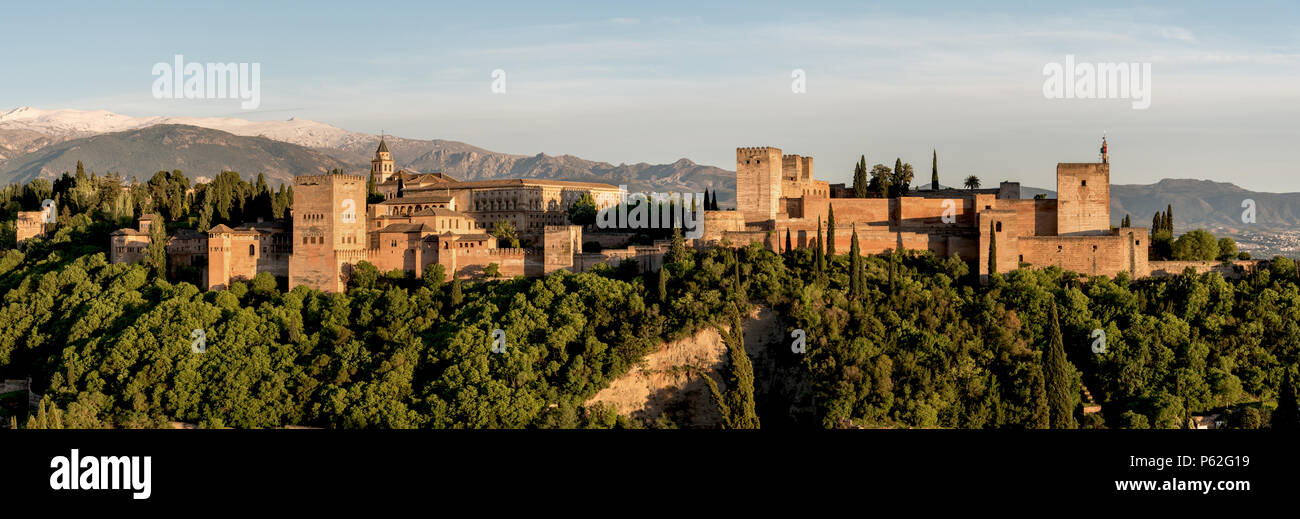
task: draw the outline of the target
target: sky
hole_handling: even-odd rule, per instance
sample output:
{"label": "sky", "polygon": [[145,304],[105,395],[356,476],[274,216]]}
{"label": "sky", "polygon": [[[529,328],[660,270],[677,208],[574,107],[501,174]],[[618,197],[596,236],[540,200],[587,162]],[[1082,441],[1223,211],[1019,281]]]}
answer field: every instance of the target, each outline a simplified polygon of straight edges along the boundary
{"label": "sky", "polygon": [[[770,146],[815,158],[815,175],[832,183],[851,181],[853,164],[865,153],[869,164],[911,162],[921,182],[928,182],[932,150],[937,153],[942,183],[955,186],[972,173],[991,186],[1004,179],[1052,189],[1056,162],[1094,162],[1103,133],[1109,140],[1113,184],[1144,184],[1171,177],[1218,180],[1261,191],[1300,191],[1300,2],[1282,2],[1019,2],[564,2],[336,2],[84,3],[28,2],[7,6],[0,27],[0,111],[16,107],[102,109],[135,116],[229,116],[253,119],[309,118],[356,131],[461,141],[499,152],[565,154],[614,163],[667,163],[682,158],[734,170],[736,147]],[[256,110],[243,110],[236,99],[154,99],[152,67],[181,53],[187,62],[260,63],[262,101]],[[1079,63],[1150,64],[1150,107],[1134,110],[1131,99],[1054,99],[1044,95],[1045,67],[1069,56]],[[493,70],[505,71],[505,93],[493,93]],[[803,70],[804,92],[792,92],[794,70]]]}

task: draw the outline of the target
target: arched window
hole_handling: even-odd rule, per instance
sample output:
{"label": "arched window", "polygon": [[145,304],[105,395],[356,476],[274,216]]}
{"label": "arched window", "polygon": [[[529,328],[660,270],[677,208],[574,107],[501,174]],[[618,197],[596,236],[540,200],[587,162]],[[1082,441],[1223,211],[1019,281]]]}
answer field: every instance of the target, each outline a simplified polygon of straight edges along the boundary
{"label": "arched window", "polygon": [[249,246],[249,256],[254,256],[255,254],[255,245],[251,244]]}

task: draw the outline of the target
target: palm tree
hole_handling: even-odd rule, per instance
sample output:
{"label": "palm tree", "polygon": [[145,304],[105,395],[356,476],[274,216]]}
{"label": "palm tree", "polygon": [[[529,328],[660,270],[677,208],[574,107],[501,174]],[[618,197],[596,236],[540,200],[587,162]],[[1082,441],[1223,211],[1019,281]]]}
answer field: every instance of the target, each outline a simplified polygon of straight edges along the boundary
{"label": "palm tree", "polygon": [[969,175],[965,180],[964,184],[966,188],[971,189],[978,189],[980,186],[980,181],[978,177],[974,175]]}

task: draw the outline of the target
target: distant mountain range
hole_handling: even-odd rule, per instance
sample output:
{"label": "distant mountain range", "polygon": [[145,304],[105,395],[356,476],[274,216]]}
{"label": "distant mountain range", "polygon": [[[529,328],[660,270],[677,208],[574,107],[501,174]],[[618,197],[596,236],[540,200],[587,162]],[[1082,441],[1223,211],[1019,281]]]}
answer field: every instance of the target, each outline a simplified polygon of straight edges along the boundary
{"label": "distant mountain range", "polygon": [[[0,114],[0,183],[54,177],[74,169],[77,159],[93,170],[147,178],[160,169],[180,169],[192,177],[212,177],[223,170],[237,171],[249,177],[263,172],[269,179],[290,182],[293,175],[327,171],[335,168],[365,173],[379,141],[378,135],[350,132],[324,123],[297,119],[282,121],[248,121],[234,118],[132,117],[105,111],[45,110],[24,107]],[[609,164],[567,155],[522,155],[494,152],[460,142],[444,140],[420,140],[388,136],[387,142],[399,167],[424,172],[440,171],[464,180],[522,178],[605,182],[638,191],[717,191],[720,204],[734,201],[734,177],[732,171],[698,164],[684,158],[670,164]]]}
{"label": "distant mountain range", "polygon": [[[78,160],[99,173],[115,172],[145,180],[158,170],[180,169],[192,178],[211,177],[224,170],[237,171],[249,178],[263,172],[271,182],[290,182],[293,175],[328,172],[333,169],[365,173],[380,137],[307,120],[253,121],[230,118],[131,117],[104,111],[17,109],[0,114],[0,183],[24,182],[37,177],[52,178],[74,169]],[[409,139],[389,136],[386,141],[400,167],[425,172],[440,171],[462,179],[528,178],[604,182],[639,191],[716,191],[722,205],[735,204],[734,171],[701,165],[684,158],[670,164],[609,164],[567,155],[523,155],[494,152],[457,141]],[[1118,224],[1128,214],[1136,225],[1148,227],[1154,214],[1172,203],[1177,233],[1200,227],[1225,236],[1254,231],[1273,232],[1300,228],[1300,193],[1268,193],[1248,191],[1232,184],[1198,180],[1166,179],[1151,185],[1112,184],[1112,224]],[[1255,224],[1241,222],[1244,200],[1255,202]],[[1027,199],[1040,192],[1054,198],[1055,191],[1024,186],[1021,195]]]}

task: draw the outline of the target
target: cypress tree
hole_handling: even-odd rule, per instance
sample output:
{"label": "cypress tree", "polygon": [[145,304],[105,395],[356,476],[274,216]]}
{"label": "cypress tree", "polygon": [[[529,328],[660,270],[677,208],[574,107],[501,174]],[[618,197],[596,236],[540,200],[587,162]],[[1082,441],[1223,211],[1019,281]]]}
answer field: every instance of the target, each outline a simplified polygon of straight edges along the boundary
{"label": "cypress tree", "polygon": [[1050,413],[1047,395],[1044,383],[1042,370],[1029,370],[1031,380],[1030,382],[1032,391],[1030,405],[1031,413],[1026,427],[1033,429],[1046,429],[1050,428]]}
{"label": "cypress tree", "polygon": [[166,275],[167,260],[166,249],[167,238],[165,224],[162,219],[161,215],[155,214],[155,220],[151,223],[149,232],[150,238],[150,242],[146,249],[146,254],[145,263],[157,275],[161,277]]}
{"label": "cypress tree", "polygon": [[866,164],[865,155],[862,155],[859,162],[855,167],[853,189],[855,198],[866,198],[868,194],[868,170]]}
{"label": "cypress tree", "polygon": [[939,179],[937,169],[937,150],[933,150],[932,167],[932,190],[939,190]]}
{"label": "cypress tree", "polygon": [[793,249],[792,244],[790,229],[788,227],[786,231],[785,250],[786,252],[790,252]]}
{"label": "cypress tree", "polygon": [[718,204],[716,196],[716,191],[714,191],[711,196],[712,196],[711,205],[712,205],[714,210],[718,210]]}
{"label": "cypress tree", "polygon": [[833,210],[833,205],[828,203],[827,236],[827,241],[826,252],[828,259],[834,257],[836,253],[835,246],[835,227],[836,229]]}
{"label": "cypress tree", "polygon": [[687,259],[687,253],[683,235],[680,228],[674,228],[671,240],[668,259],[671,264],[683,264]]}
{"label": "cypress tree", "polygon": [[707,210],[711,210],[711,208],[709,202],[709,190],[706,188],[703,193],[704,197],[704,209]]}
{"label": "cypress tree", "polygon": [[1047,331],[1048,347],[1043,353],[1043,370],[1050,412],[1050,422],[1053,429],[1076,429],[1077,425],[1073,414],[1068,365],[1065,355],[1058,317],[1055,299],[1049,304],[1050,316],[1049,327]]}
{"label": "cypress tree", "polygon": [[850,252],[850,293],[852,300],[860,300],[862,293],[861,262],[859,241],[856,232],[856,224],[853,224],[852,229]]}
{"label": "cypress tree", "polygon": [[1282,430],[1293,430],[1300,429],[1300,411],[1298,407],[1296,390],[1290,369],[1286,369],[1282,383],[1278,390],[1278,406],[1272,416],[1272,428]]}
{"label": "cypress tree", "polygon": [[1166,229],[1172,234],[1174,227],[1174,222],[1173,217],[1172,208],[1171,204],[1168,204],[1166,212]]}
{"label": "cypress tree", "polygon": [[760,422],[755,410],[753,366],[745,349],[739,309],[732,309],[729,330],[718,329],[728,350],[729,362],[727,377],[728,388],[725,394],[719,390],[716,382],[706,373],[703,378],[708,386],[723,419],[721,424],[724,429],[759,429]]}
{"label": "cypress tree", "polygon": [[819,217],[818,221],[817,238],[817,246],[814,261],[816,265],[815,270],[819,277],[825,272],[826,266],[824,248],[824,244],[822,236],[822,225]]}
{"label": "cypress tree", "polygon": [[663,304],[667,304],[667,286],[669,273],[667,268],[661,267],[658,274],[658,301]]}
{"label": "cypress tree", "polygon": [[450,293],[450,302],[452,306],[459,306],[463,300],[463,295],[461,285],[461,281],[458,279],[454,279],[451,284]]}
{"label": "cypress tree", "polygon": [[988,257],[988,273],[990,277],[997,272],[997,256],[996,233],[995,222],[990,222],[990,235]]}

